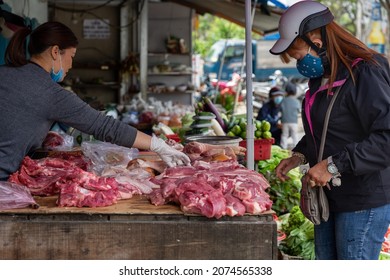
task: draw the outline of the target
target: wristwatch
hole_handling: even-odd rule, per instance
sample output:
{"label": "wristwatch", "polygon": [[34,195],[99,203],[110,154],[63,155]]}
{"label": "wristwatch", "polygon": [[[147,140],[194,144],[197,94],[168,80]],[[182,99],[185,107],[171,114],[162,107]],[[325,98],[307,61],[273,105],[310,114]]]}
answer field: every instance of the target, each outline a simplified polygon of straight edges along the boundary
{"label": "wristwatch", "polygon": [[327,159],[328,164],[327,165],[327,171],[332,175],[332,179],[329,181],[331,182],[333,186],[341,186],[341,175],[339,172],[337,167],[333,161],[332,156],[329,156]]}

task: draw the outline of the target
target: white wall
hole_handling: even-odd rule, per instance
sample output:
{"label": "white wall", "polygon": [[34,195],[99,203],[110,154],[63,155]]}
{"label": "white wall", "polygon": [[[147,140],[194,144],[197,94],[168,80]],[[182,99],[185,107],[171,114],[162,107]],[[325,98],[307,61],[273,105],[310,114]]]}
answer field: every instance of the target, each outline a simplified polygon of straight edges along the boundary
{"label": "white wall", "polygon": [[11,8],[13,13],[15,14],[23,17],[34,18],[40,23],[46,22],[48,19],[48,5],[47,0],[4,0],[4,3],[8,4]]}

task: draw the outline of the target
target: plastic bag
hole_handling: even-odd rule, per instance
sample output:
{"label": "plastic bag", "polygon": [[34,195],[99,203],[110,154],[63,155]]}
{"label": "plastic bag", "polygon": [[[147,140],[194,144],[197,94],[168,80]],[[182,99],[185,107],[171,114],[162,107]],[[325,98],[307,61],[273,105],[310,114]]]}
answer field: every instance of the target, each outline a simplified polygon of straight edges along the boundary
{"label": "plastic bag", "polygon": [[49,131],[44,140],[42,144],[42,148],[46,150],[59,150],[61,151],[66,150],[70,150],[73,148],[74,144],[74,139],[72,136],[60,131],[59,132],[53,131]]}
{"label": "plastic bag", "polygon": [[30,206],[34,208],[38,208],[39,206],[35,201],[30,192],[28,188],[25,186],[9,182],[4,182],[0,181],[0,210],[3,210],[19,208],[24,208]]}
{"label": "plastic bag", "polygon": [[88,142],[90,141],[85,141],[80,145],[84,155],[91,160],[91,168],[93,172],[100,175],[102,171],[106,169],[108,165],[109,166],[121,166],[126,167],[129,161],[139,156],[139,150],[134,148],[129,148],[113,144],[106,142],[96,141]]}

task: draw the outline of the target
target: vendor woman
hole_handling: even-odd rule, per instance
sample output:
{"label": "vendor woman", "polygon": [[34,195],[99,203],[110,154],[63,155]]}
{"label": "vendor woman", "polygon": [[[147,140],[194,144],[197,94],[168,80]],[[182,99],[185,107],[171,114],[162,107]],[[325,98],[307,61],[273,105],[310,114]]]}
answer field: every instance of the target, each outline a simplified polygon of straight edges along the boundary
{"label": "vendor woman", "polygon": [[[50,128],[54,122],[60,122],[70,126],[82,132],[92,135],[98,140],[110,142],[122,146],[154,151],[171,167],[179,165],[190,165],[190,159],[183,153],[169,146],[161,139],[143,133],[125,123],[105,115],[89,106],[75,94],[66,90],[57,83],[62,81],[72,66],[72,61],[76,53],[78,41],[74,33],[64,24],[57,22],[46,22],[32,31],[27,28],[19,29],[13,36],[7,48],[5,55],[5,65],[0,67],[0,132],[0,180],[7,180],[9,175],[17,171],[24,157],[36,149],[40,147]],[[28,52],[31,59],[27,59],[25,46],[28,41]]]}

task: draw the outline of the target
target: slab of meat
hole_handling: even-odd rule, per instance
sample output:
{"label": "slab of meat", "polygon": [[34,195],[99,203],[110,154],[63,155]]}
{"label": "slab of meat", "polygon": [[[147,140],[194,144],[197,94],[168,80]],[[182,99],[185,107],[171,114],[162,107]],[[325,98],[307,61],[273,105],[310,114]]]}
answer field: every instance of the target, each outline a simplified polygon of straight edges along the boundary
{"label": "slab of meat", "polygon": [[64,145],[65,141],[63,137],[57,132],[53,131],[49,131],[44,140],[42,144],[42,148],[49,150]]}
{"label": "slab of meat", "polygon": [[153,176],[155,176],[157,172],[158,173],[162,173],[168,165],[163,161],[162,160],[158,161],[151,161],[137,158],[128,162],[127,167],[125,167],[129,170],[140,168],[144,169],[149,172]]}
{"label": "slab of meat", "polygon": [[247,169],[235,161],[215,162],[211,162],[195,161],[192,166],[168,168],[161,174],[150,180],[153,182],[160,185],[160,189],[155,189],[149,196],[151,203],[155,205],[161,205],[172,202],[180,205],[183,212],[187,213],[200,214],[210,218],[219,218],[225,215],[232,216],[241,216],[247,213],[254,214],[258,214],[271,209],[272,203],[266,190],[270,185],[263,175],[252,170]]}
{"label": "slab of meat", "polygon": [[86,171],[89,170],[91,164],[90,160],[83,155],[82,151],[78,150],[74,150],[76,151],[51,151],[47,157],[65,159],[63,160],[69,161],[73,163],[80,168]]}
{"label": "slab of meat", "polygon": [[24,185],[28,187],[32,195],[39,196],[51,196],[59,193],[60,189],[57,183],[61,180],[67,180],[68,176],[72,176],[76,173],[81,173],[82,169],[78,167],[74,162],[62,159],[50,157],[36,160],[34,160],[27,156],[23,160],[19,170],[11,175],[8,181],[22,185]]}
{"label": "slab of meat", "polygon": [[245,155],[246,148],[238,146],[222,145],[215,145],[193,141],[185,145],[183,151],[185,153],[189,156],[192,162],[196,161],[200,161],[200,160],[209,162],[210,161],[221,161],[236,160],[238,155]]}
{"label": "slab of meat", "polygon": [[98,207],[111,205],[117,202],[118,198],[119,190],[117,182],[114,180],[110,180],[110,178],[96,177],[91,173],[87,174],[78,174],[81,176],[75,176],[66,180],[59,181],[58,184],[60,191],[57,201],[57,205],[63,207]]}

